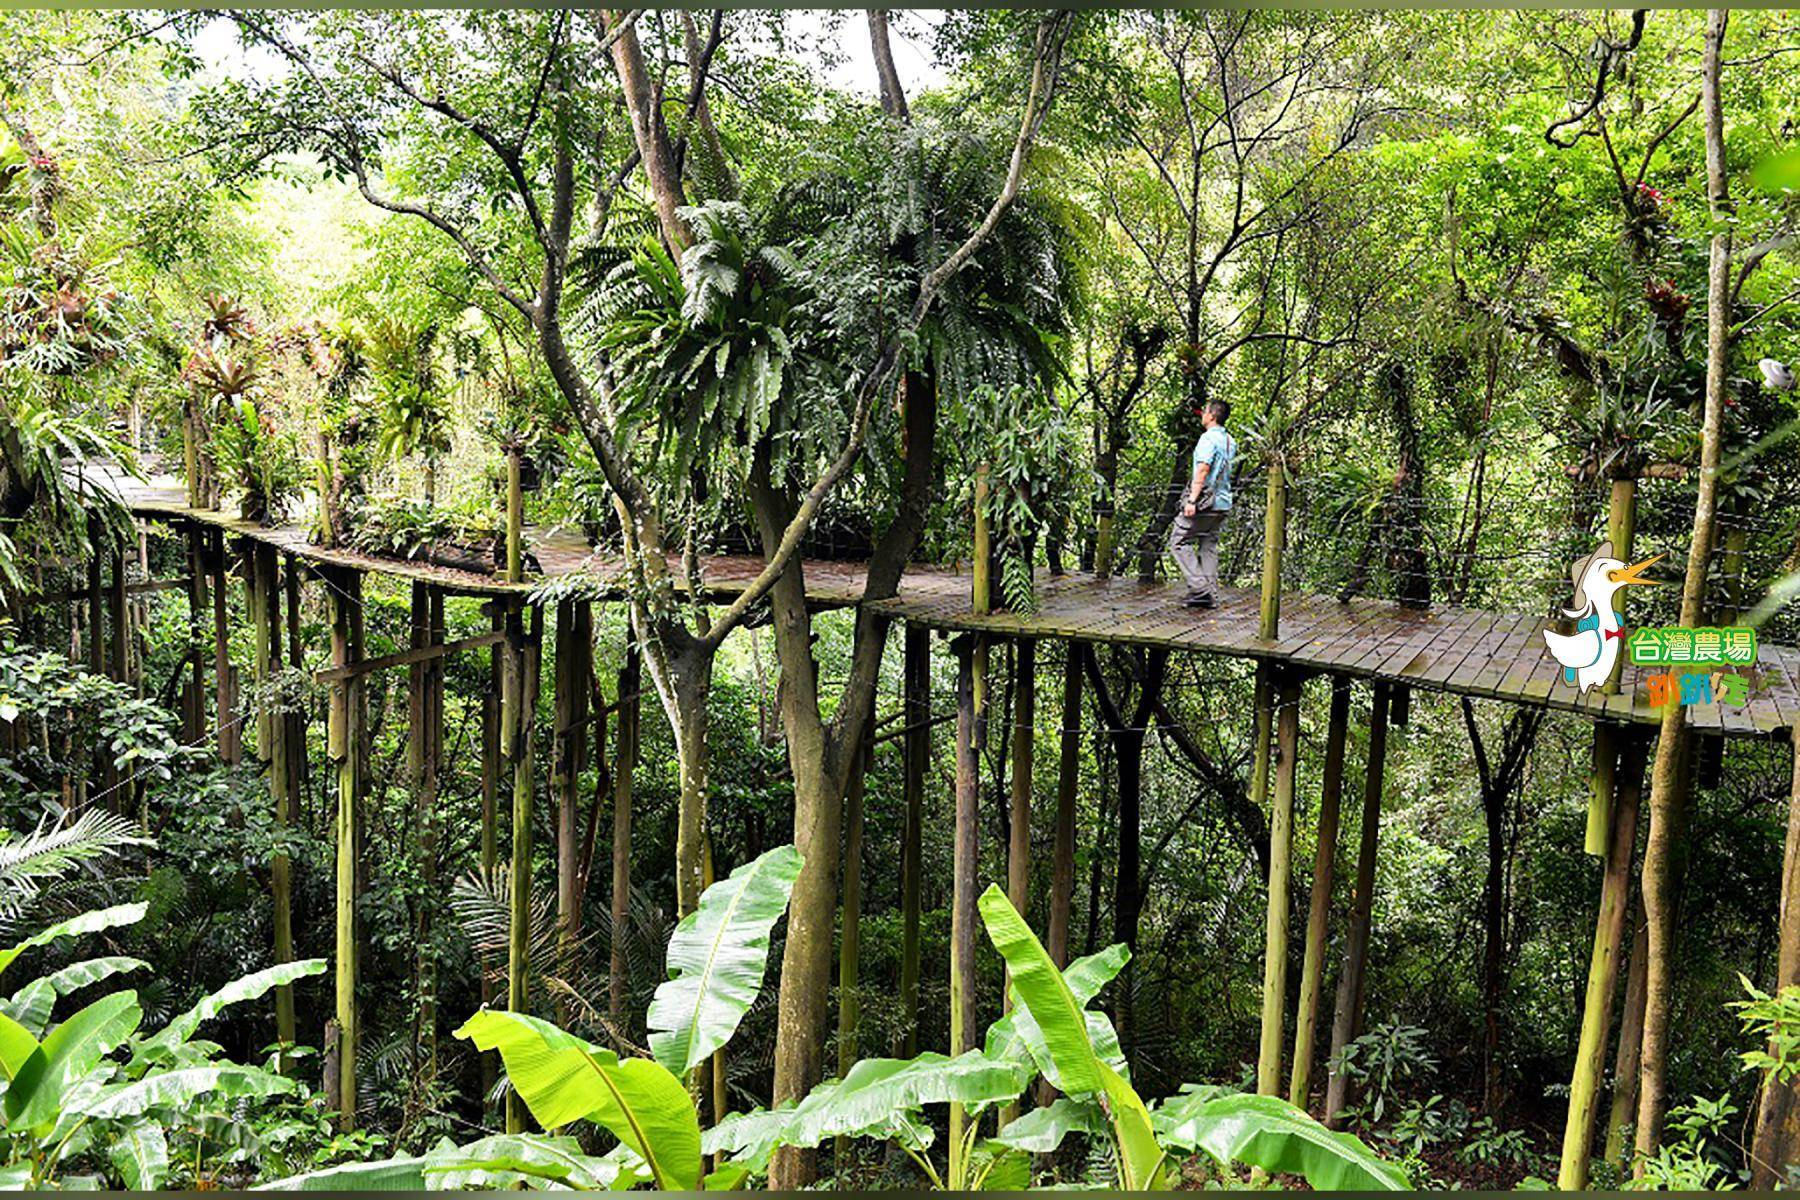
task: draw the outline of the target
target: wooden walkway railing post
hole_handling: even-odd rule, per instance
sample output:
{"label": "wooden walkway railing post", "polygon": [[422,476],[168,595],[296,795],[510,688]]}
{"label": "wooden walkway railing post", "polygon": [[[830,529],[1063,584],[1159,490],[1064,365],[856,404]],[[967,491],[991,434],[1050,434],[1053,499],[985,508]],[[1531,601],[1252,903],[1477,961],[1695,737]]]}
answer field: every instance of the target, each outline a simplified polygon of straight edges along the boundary
{"label": "wooden walkway railing post", "polygon": [[208,725],[207,695],[205,682],[206,646],[205,628],[209,607],[203,545],[205,534],[203,527],[189,523],[185,534],[188,569],[187,591],[188,605],[188,659],[191,676],[184,691],[184,742],[195,746],[207,737]]}
{"label": "wooden walkway railing post", "polygon": [[1350,700],[1350,682],[1345,676],[1331,675],[1331,695],[1317,832],[1317,842],[1296,1021],[1294,1057],[1288,1097],[1293,1104],[1304,1109],[1309,1095],[1332,892],[1342,787],[1343,766]]}
{"label": "wooden walkway railing post", "polygon": [[1326,1124],[1335,1127],[1348,1100],[1349,1078],[1338,1068],[1344,1049],[1361,1034],[1367,955],[1371,926],[1381,806],[1383,794],[1391,685],[1379,680],[1373,685],[1369,731],[1369,742],[1353,902],[1335,1000],[1325,1115]]}
{"label": "wooden walkway railing post", "polygon": [[899,981],[902,1039],[896,1053],[909,1059],[918,1053],[917,1031],[920,978],[922,834],[926,776],[929,768],[931,740],[930,687],[930,631],[924,626],[907,621],[904,636],[903,682],[903,794],[904,816],[901,851],[902,946]]}
{"label": "wooden walkway railing post", "polygon": [[[337,1029],[337,1076],[335,1094],[340,1131],[355,1129],[357,1092],[356,1068],[359,1025],[356,997],[359,950],[356,916],[358,889],[360,806],[363,785],[360,750],[362,677],[352,676],[331,683],[328,731],[328,754],[337,767],[337,805],[335,828],[335,1022]],[[354,570],[332,569],[323,576],[330,593],[331,629],[331,660],[334,668],[351,667],[361,660],[363,639],[362,574]]]}
{"label": "wooden walkway railing post", "polygon": [[1609,800],[1612,822],[1604,870],[1558,1174],[1558,1190],[1577,1191],[1587,1187],[1594,1122],[1617,981],[1620,951],[1630,902],[1631,868],[1635,853],[1641,791],[1647,748],[1643,737],[1633,732],[1621,735],[1628,740],[1621,750],[1616,778],[1617,795]]}

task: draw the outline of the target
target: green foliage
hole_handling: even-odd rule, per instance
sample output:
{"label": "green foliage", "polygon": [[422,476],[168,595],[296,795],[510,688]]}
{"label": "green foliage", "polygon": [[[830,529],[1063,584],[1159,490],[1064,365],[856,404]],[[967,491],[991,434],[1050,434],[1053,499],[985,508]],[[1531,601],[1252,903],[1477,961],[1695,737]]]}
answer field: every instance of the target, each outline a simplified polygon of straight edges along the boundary
{"label": "green foliage", "polygon": [[1394,1100],[1401,1084],[1434,1074],[1438,1063],[1428,1050],[1428,1030],[1396,1021],[1377,1025],[1345,1046],[1333,1066],[1361,1087],[1369,1121],[1379,1123]]}
{"label": "green foliage", "polygon": [[1741,973],[1738,980],[1750,999],[1732,1002],[1731,1007],[1737,1011],[1745,1033],[1756,1041],[1757,1047],[1740,1055],[1746,1069],[1761,1073],[1767,1085],[1785,1085],[1800,1074],[1800,986],[1785,987],[1772,995],[1757,988]]}
{"label": "green foliage", "polygon": [[784,913],[803,862],[797,848],[784,845],[744,865],[705,891],[697,908],[678,925],[670,942],[667,957],[668,980],[659,985],[647,1015],[651,1049],[658,1062],[678,1075],[690,1071],[730,1039],[761,988],[768,954],[770,931]]}

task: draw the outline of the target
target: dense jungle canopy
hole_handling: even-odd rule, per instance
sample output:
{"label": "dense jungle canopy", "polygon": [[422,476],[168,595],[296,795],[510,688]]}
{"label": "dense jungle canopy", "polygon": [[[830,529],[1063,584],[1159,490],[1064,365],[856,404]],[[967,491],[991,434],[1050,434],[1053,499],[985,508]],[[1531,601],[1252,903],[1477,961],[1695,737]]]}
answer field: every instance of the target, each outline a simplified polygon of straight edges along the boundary
{"label": "dense jungle canopy", "polygon": [[[1271,598],[1555,621],[1602,538],[1624,563],[1661,556],[1630,624],[1755,627],[1771,689],[1800,636],[1800,410],[1792,373],[1800,324],[1800,20],[1790,11],[379,11],[0,12],[0,935],[3,1186],[350,1186],[1178,1186],[1719,1188],[1790,1183],[1800,1165],[1800,786],[1790,732],[1705,737],[1673,703],[1658,730],[1450,691],[1346,682],[1129,642],[935,635],[873,606],[815,601],[849,571],[868,600],[954,569],[1023,621],[1061,578],[1161,582],[1209,401],[1236,440],[1235,504],[1219,535],[1223,582]],[[156,485],[215,524],[134,514],[121,495]],[[614,574],[561,569],[572,545]]]}

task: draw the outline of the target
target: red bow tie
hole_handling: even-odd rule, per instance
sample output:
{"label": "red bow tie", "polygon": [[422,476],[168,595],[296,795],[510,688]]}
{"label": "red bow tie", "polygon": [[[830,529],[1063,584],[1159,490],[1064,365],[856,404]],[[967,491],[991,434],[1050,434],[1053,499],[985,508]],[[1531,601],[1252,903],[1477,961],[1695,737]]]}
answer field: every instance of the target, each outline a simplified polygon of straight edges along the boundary
{"label": "red bow tie", "polygon": [[1614,629],[1604,630],[1604,639],[1619,638],[1623,638],[1622,630]]}

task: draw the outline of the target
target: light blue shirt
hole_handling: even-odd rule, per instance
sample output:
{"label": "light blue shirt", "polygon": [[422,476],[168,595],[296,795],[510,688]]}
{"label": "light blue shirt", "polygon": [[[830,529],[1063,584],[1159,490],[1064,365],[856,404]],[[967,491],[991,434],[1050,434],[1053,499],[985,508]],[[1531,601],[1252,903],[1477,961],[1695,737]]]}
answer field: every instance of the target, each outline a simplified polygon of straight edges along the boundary
{"label": "light blue shirt", "polygon": [[1193,454],[1193,470],[1197,471],[1204,462],[1209,466],[1207,477],[1201,488],[1213,490],[1212,510],[1225,511],[1232,509],[1231,473],[1237,447],[1235,440],[1222,426],[1213,426],[1205,431],[1196,443]]}

